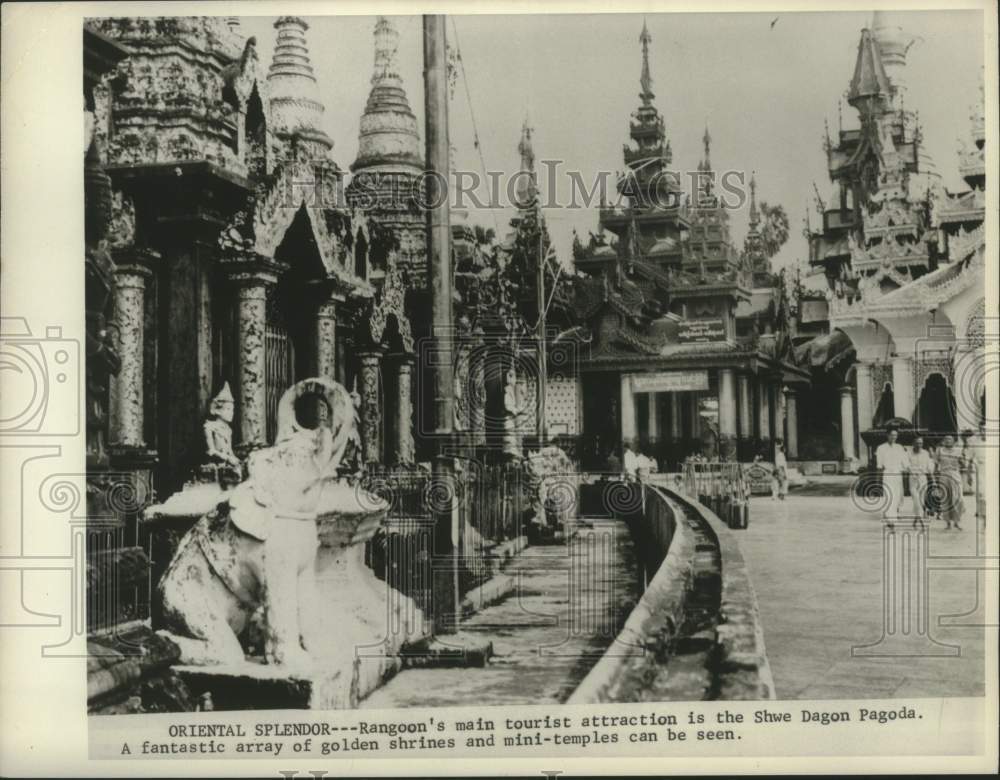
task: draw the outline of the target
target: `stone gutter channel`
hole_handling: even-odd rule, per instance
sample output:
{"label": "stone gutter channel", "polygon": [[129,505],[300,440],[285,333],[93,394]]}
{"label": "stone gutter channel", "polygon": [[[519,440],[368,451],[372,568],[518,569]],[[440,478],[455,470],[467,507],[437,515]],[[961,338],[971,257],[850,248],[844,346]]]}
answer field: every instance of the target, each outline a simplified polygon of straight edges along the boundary
{"label": "stone gutter channel", "polygon": [[776,698],[766,651],[757,601],[736,536],[711,510],[679,492],[646,484],[633,489],[643,490],[642,509],[622,518],[628,522],[638,547],[650,550],[652,576],[619,635],[566,702],[571,704],[636,701],[755,700]]}

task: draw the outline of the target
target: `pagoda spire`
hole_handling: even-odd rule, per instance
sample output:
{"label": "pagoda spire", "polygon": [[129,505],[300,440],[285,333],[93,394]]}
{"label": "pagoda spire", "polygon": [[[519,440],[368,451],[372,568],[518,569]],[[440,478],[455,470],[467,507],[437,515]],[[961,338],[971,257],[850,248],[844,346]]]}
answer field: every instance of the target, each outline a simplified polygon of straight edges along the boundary
{"label": "pagoda spire", "polygon": [[519,209],[531,208],[537,197],[537,186],[535,168],[535,157],[532,140],[533,128],[531,128],[527,117],[525,117],[522,127],[520,140],[517,147],[521,160],[516,195],[516,203]]}
{"label": "pagoda spire", "polygon": [[854,73],[850,83],[847,98],[849,103],[860,110],[870,101],[879,101],[890,97],[891,87],[883,63],[879,45],[868,29],[862,29]]}
{"label": "pagoda spire", "polygon": [[700,174],[698,190],[706,198],[711,197],[713,186],[711,171],[710,148],[711,138],[708,127],[706,122],[705,132],[702,139],[704,147],[704,156],[697,166]]}
{"label": "pagoda spire", "polygon": [[751,195],[749,217],[749,226],[751,232],[757,232],[760,221],[756,200],[756,185],[755,174],[751,173],[750,188]]}
{"label": "pagoda spire", "polygon": [[406,168],[408,172],[418,173],[423,164],[416,118],[411,109],[399,71],[397,59],[399,34],[392,20],[382,15],[376,18],[374,30],[374,62],[369,96],[360,123],[358,156],[351,166],[352,171],[375,168]]}
{"label": "pagoda spire", "polygon": [[270,95],[270,105],[275,134],[287,142],[296,137],[308,143],[310,154],[319,157],[327,155],[333,147],[333,142],[321,127],[325,108],[320,99],[317,82],[311,62],[306,35],[308,25],[303,18],[292,16],[281,16],[274,24],[277,34],[275,47],[267,78]]}
{"label": "pagoda spire", "polygon": [[872,16],[870,30],[879,50],[886,75],[890,84],[893,97],[898,97],[898,104],[902,103],[907,89],[906,74],[906,54],[916,40],[912,35],[907,34],[895,20],[895,14],[875,10]]}
{"label": "pagoda spire", "polygon": [[652,90],[652,79],[650,74],[649,61],[649,45],[652,41],[652,37],[648,30],[647,24],[645,18],[639,40],[642,46],[642,67],[640,79],[641,91],[640,96],[644,105],[649,106],[652,100],[655,96]]}

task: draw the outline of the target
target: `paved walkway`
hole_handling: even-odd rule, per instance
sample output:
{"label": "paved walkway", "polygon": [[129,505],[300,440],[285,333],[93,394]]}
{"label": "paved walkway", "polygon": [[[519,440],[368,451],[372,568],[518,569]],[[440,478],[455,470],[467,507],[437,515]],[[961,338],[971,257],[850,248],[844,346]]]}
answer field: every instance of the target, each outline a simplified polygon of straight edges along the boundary
{"label": "paved walkway", "polygon": [[997,616],[987,617],[981,606],[978,615],[943,621],[967,625],[940,625],[943,616],[973,611],[983,593],[975,571],[941,570],[942,564],[975,556],[983,540],[970,517],[961,531],[946,531],[938,520],[924,537],[909,533],[909,524],[899,524],[895,553],[908,560],[906,545],[928,544],[930,636],[916,630],[892,632],[878,647],[852,651],[852,647],[877,643],[883,635],[883,531],[880,518],[859,508],[850,497],[791,496],[784,503],[765,497],[752,498],[750,528],[738,536],[758,596],[768,654],[779,699],[811,699],[963,696],[984,695],[984,622],[996,625]]}
{"label": "paved walkway", "polygon": [[528,546],[504,572],[517,578],[517,587],[510,597],[477,613],[462,624],[462,631],[493,642],[494,656],[485,668],[406,669],[361,703],[362,708],[388,708],[416,706],[501,705],[555,703],[565,701],[612,641],[637,601],[640,586],[632,542],[624,522],[595,522],[593,529],[582,529],[569,545]]}

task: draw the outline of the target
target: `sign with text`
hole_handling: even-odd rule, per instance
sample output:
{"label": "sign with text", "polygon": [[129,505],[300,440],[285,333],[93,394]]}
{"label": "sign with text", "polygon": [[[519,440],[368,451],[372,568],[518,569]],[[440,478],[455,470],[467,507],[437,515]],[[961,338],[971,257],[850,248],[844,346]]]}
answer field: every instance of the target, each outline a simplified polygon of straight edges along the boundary
{"label": "sign with text", "polygon": [[712,318],[708,319],[686,320],[679,322],[678,341],[682,343],[698,343],[724,341],[726,337],[725,323],[722,318]]}
{"label": "sign with text", "polygon": [[708,371],[670,371],[631,375],[631,384],[633,393],[660,392],[701,391],[709,389]]}

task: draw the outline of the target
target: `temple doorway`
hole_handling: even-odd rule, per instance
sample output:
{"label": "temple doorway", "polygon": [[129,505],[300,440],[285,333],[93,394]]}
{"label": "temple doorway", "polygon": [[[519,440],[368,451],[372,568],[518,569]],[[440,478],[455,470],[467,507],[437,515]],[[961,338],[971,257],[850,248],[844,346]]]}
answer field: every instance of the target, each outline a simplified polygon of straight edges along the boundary
{"label": "temple doorway", "polygon": [[873,428],[881,428],[887,422],[895,417],[894,397],[893,388],[891,383],[886,383],[881,390],[873,421]]}
{"label": "temple doorway", "polygon": [[934,435],[953,434],[957,433],[956,402],[950,387],[944,377],[937,373],[933,373],[927,378],[921,391],[918,406],[918,413],[917,426],[922,429]]}

